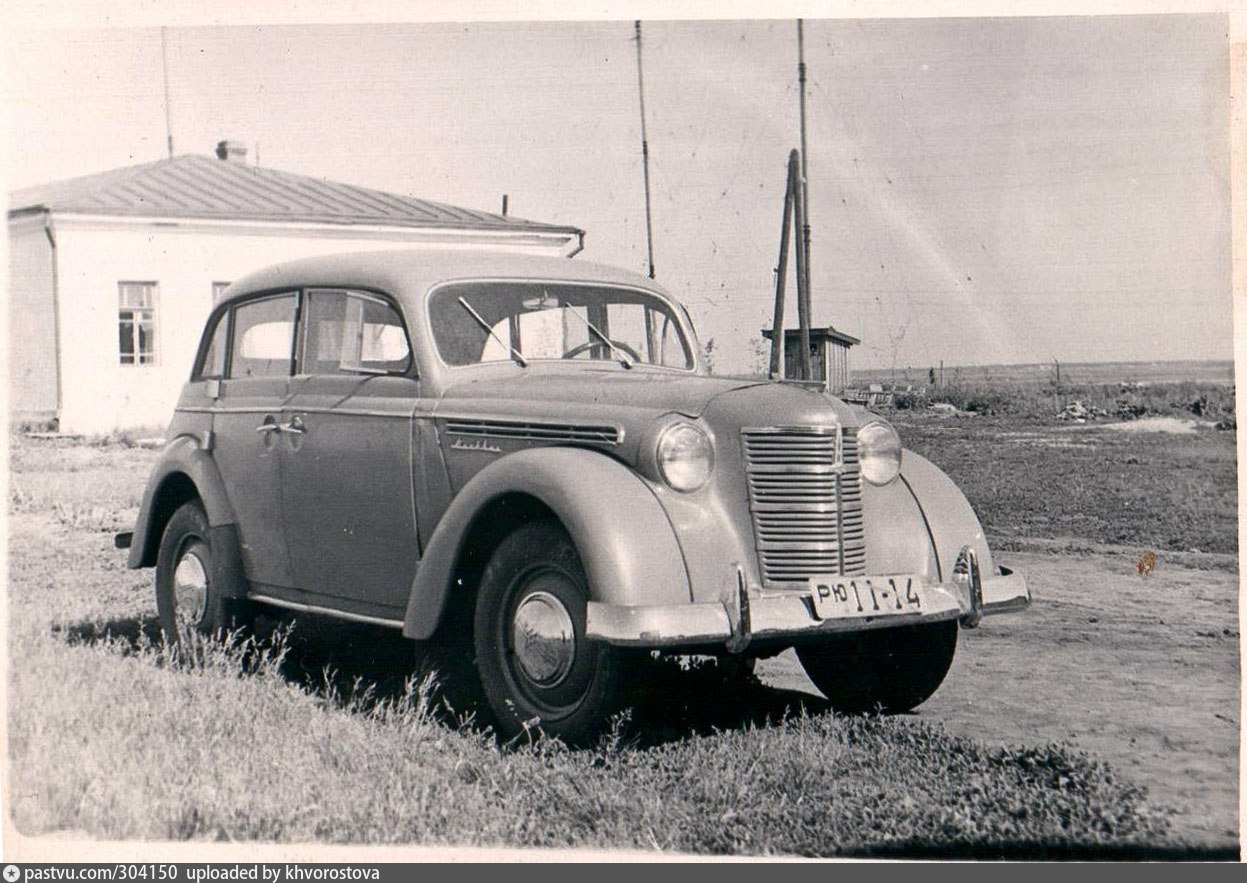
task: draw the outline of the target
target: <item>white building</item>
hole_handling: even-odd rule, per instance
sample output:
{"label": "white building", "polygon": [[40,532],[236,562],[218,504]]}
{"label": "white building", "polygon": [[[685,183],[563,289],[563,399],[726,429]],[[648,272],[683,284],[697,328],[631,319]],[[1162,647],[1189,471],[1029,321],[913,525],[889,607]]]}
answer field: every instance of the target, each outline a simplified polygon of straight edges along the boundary
{"label": "white building", "polygon": [[189,370],[205,318],[219,292],[233,280],[266,264],[318,254],[399,247],[478,248],[571,256],[581,249],[584,233],[577,228],[538,223],[247,165],[244,147],[222,141],[215,157],[187,155],[14,192],[8,214],[10,257],[10,407],[12,420],[55,420],[63,433],[90,433],[166,424]]}

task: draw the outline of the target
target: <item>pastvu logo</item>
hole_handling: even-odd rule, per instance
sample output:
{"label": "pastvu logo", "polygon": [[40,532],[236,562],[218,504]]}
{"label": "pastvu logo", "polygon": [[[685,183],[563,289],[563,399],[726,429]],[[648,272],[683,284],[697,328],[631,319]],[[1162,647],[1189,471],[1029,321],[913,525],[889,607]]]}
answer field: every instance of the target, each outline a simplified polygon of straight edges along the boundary
{"label": "pastvu logo", "polygon": [[3,878],[6,883],[16,883],[20,876],[20,870],[16,865],[11,864],[4,866],[3,873]]}

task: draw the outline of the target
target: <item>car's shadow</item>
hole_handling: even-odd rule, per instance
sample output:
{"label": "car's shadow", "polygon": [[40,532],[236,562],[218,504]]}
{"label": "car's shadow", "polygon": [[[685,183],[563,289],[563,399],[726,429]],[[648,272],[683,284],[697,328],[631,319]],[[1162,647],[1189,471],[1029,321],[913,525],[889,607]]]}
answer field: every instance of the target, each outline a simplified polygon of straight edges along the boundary
{"label": "car's shadow", "polygon": [[[627,722],[620,734],[631,746],[650,747],[697,735],[776,723],[791,715],[828,713],[831,707],[824,699],[810,694],[767,687],[745,670],[720,665],[709,659],[670,658],[644,659],[637,657]],[[286,680],[319,697],[362,711],[402,697],[413,674],[428,673],[415,644],[391,629],[318,617],[284,617],[258,616],[254,633],[260,647],[285,646],[279,671]],[[108,639],[135,650],[142,646],[160,647],[162,639],[159,625],[154,616],[79,623],[55,629],[72,643],[94,644]],[[459,726],[463,721],[434,694],[433,714],[451,726]]]}
{"label": "car's shadow", "polygon": [[[749,673],[717,665],[713,660],[668,659],[634,659],[635,689],[630,697],[629,719],[622,735],[629,743],[645,748],[697,735],[774,723],[794,714],[821,714],[831,711],[827,701],[818,696],[765,686]],[[392,629],[325,618],[307,617],[285,621],[293,625],[287,636],[287,651],[282,670],[286,678],[310,691],[347,700],[362,696],[361,706],[400,697],[412,673],[427,669],[415,645]],[[444,707],[437,708],[445,722],[456,725],[454,714]],[[263,635],[264,621],[257,630]]]}
{"label": "car's shadow", "polygon": [[92,620],[66,625],[54,623],[52,627],[53,634],[61,637],[72,644],[95,644],[107,641],[112,641],[123,647],[134,650],[142,646],[156,646],[162,641],[161,629],[158,621],[153,615],[142,617],[124,617],[103,621]]}

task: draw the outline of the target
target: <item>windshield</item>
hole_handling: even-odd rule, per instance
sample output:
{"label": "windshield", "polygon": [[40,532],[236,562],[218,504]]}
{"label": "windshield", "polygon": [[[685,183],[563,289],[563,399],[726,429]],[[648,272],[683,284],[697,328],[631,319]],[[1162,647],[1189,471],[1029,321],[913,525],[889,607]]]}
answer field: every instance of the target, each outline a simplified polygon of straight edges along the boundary
{"label": "windshield", "polygon": [[513,360],[523,365],[532,360],[554,359],[608,361],[628,367],[633,363],[683,369],[694,368],[691,350],[672,306],[661,298],[642,291],[589,284],[491,281],[444,285],[431,294],[429,307],[432,332],[442,359],[451,366]]}

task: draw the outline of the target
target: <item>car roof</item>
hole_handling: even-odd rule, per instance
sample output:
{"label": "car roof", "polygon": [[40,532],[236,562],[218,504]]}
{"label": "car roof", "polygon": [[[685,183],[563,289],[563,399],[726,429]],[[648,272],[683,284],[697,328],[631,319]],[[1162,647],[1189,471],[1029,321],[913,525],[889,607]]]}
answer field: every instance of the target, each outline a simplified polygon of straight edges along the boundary
{"label": "car roof", "polygon": [[249,274],[233,283],[226,292],[222,302],[229,302],[257,292],[311,286],[369,288],[386,292],[413,303],[434,285],[452,280],[500,278],[623,284],[665,293],[664,289],[642,275],[611,266],[561,257],[517,254],[477,249],[461,250],[404,249],[355,252],[306,258],[273,265]]}

